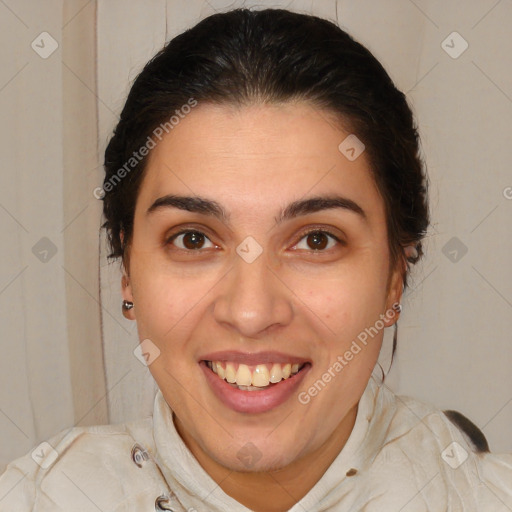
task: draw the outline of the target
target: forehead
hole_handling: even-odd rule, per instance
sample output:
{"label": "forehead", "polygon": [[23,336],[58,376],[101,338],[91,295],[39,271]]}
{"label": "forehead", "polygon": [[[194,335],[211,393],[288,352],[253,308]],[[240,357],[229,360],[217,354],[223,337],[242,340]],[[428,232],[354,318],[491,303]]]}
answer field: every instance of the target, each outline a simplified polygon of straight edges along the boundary
{"label": "forehead", "polygon": [[338,147],[352,134],[341,127],[332,114],[315,108],[307,103],[286,103],[236,107],[229,105],[200,104],[174,126],[150,152],[146,168],[146,173],[137,202],[146,207],[163,194],[177,193],[213,197],[219,202],[229,206],[230,210],[261,215],[274,213],[275,206],[310,195],[340,194],[358,203],[364,203],[370,216],[384,216],[383,203],[372,176],[370,165],[364,151],[355,160],[350,160]]}

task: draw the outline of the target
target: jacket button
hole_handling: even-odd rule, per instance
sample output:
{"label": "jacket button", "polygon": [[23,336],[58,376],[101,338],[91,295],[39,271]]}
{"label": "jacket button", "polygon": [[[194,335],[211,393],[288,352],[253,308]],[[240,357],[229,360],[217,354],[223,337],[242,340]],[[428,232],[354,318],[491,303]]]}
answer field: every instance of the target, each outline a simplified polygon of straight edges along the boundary
{"label": "jacket button", "polygon": [[170,502],[169,497],[165,495],[160,495],[162,496],[157,497],[155,501],[155,510],[156,512],[163,511],[169,511],[173,512],[175,510],[170,507],[169,500]]}
{"label": "jacket button", "polygon": [[143,447],[138,444],[135,444],[132,448],[131,452],[131,456],[134,463],[140,468],[142,468],[145,463],[149,458],[149,455],[147,451]]}

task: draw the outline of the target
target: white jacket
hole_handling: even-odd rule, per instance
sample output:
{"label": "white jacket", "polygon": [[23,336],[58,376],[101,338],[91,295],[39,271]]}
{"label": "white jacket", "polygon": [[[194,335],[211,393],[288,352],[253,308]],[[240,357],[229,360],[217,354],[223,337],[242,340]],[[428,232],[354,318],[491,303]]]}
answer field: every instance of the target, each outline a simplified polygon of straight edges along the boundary
{"label": "white jacket", "polygon": [[[345,446],[321,479],[300,502],[291,508],[289,512],[388,512],[423,512],[472,511],[512,512],[512,454],[497,455],[487,452],[485,437],[462,415],[451,414],[452,420],[440,410],[411,398],[399,397],[372,377],[361,399],[354,428]],[[72,428],[53,437],[30,453],[10,463],[0,479],[0,512],[46,512],[53,511],[80,512],[152,512],[162,510],[178,512],[249,512],[247,508],[224,493],[202,468],[182,441],[174,426],[171,410],[159,391],[155,398],[153,416],[144,420],[118,425]]]}

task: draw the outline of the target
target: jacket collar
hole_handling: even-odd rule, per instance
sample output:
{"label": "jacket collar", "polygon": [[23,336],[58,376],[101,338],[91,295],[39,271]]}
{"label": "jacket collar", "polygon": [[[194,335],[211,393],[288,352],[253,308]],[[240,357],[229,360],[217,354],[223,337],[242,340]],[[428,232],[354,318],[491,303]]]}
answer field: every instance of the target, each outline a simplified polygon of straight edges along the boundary
{"label": "jacket collar", "polygon": [[[330,509],[351,486],[349,475],[366,470],[384,443],[388,424],[396,409],[395,397],[393,393],[379,383],[377,377],[372,375],[360,400],[354,427],[344,447],[319,481],[289,512],[321,512]],[[187,447],[176,430],[173,420],[173,413],[159,389],[154,401],[153,430],[156,450],[155,457],[169,486],[185,509],[207,510],[211,512],[250,512],[250,510],[226,494],[201,466]]]}

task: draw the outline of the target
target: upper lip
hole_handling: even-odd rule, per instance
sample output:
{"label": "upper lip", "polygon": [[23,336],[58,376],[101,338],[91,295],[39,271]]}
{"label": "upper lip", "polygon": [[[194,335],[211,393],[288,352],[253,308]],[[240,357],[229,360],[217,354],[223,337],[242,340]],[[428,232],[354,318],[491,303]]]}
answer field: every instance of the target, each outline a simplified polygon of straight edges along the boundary
{"label": "upper lip", "polygon": [[299,357],[297,356],[274,351],[265,351],[253,353],[249,353],[231,350],[208,353],[200,357],[200,360],[211,361],[223,361],[234,362],[249,365],[253,365],[269,363],[284,363],[301,364],[310,362],[308,359]]}

